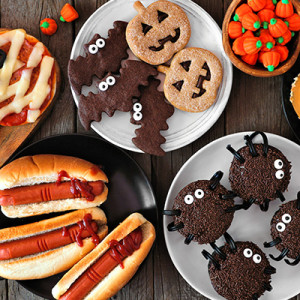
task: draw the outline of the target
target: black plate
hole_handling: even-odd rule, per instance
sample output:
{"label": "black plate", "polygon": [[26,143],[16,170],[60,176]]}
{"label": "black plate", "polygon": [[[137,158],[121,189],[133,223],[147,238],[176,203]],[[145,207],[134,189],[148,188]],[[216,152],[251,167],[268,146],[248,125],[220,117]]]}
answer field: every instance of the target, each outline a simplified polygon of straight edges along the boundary
{"label": "black plate", "polygon": [[[59,154],[77,157],[87,160],[95,164],[103,166],[109,180],[108,186],[109,190],[108,199],[101,207],[105,212],[108,220],[109,231],[115,227],[129,215],[134,212],[140,212],[150,221],[155,225],[157,224],[157,208],[154,195],[150,184],[143,171],[135,161],[123,151],[109,143],[99,138],[83,135],[72,134],[74,135],[65,135],[53,136],[34,143],[25,148],[17,154],[13,159],[23,156],[39,154]],[[53,299],[51,291],[54,286],[64,274],[62,273],[44,279],[34,280],[18,281],[21,285],[30,291],[42,297],[49,299]],[[34,217],[15,219],[6,218],[0,211],[0,228],[4,228],[29,223],[55,216],[59,214],[51,214]]]}
{"label": "black plate", "polygon": [[291,102],[290,101],[290,95],[291,87],[295,77],[300,73],[300,56],[299,56],[295,64],[290,71],[284,74],[282,84],[282,103],[284,112],[287,120],[295,135],[298,139],[300,142],[300,120],[294,110]]}

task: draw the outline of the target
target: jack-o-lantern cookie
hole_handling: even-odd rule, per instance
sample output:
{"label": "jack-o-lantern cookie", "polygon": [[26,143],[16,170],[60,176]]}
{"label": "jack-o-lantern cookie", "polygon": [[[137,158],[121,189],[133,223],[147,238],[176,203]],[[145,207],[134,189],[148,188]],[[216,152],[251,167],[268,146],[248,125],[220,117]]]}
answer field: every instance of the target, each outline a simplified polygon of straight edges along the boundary
{"label": "jack-o-lantern cookie", "polygon": [[209,108],[214,102],[217,96],[218,89],[222,80],[222,66],[218,58],[214,54],[207,50],[199,48],[186,48],[177,53],[172,60],[170,67],[160,65],[157,70],[166,74],[164,85],[164,93],[169,102],[179,109],[184,111],[193,112],[201,112]]}
{"label": "jack-o-lantern cookie", "polygon": [[146,62],[153,65],[158,65],[166,62],[177,52],[185,47],[189,40],[191,33],[191,27],[187,16],[181,7],[171,2],[164,0],[160,0],[153,3],[146,8],[143,5],[139,0],[134,3],[134,8],[138,11],[138,15],[131,20],[128,25],[126,31],[126,38],[129,46],[132,51],[137,57]]}

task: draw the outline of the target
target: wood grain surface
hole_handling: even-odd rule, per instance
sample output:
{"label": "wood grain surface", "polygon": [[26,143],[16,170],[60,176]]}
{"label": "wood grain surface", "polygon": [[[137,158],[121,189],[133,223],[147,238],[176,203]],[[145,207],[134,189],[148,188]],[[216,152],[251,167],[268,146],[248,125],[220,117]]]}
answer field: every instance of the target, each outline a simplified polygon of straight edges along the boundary
{"label": "wood grain surface", "polygon": [[[281,105],[281,77],[269,78],[257,78],[249,76],[234,68],[234,75],[232,91],[228,104],[224,112],[214,126],[203,136],[193,143],[181,149],[168,153],[163,157],[155,157],[145,154],[128,152],[142,167],[150,180],[157,198],[158,210],[162,211],[169,186],[178,171],[191,155],[210,142],[225,135],[248,130],[258,130],[278,134],[295,141],[296,140],[284,116]],[[51,37],[44,36],[40,31],[38,25],[40,20],[46,17],[53,17],[58,21],[60,10],[66,1],[62,0],[0,0],[0,17],[1,27],[22,28],[42,41],[49,49],[57,59],[62,71],[62,91],[51,113],[38,130],[25,144],[29,144],[49,135],[78,132],[85,132],[78,119],[75,105],[71,94],[67,76],[67,65],[74,38],[87,18],[100,6],[107,0],[80,0],[70,1],[76,8],[81,18],[75,22],[62,24],[58,22],[59,27],[57,33]],[[122,300],[135,299],[145,300],[156,299],[172,300],[177,299],[206,299],[189,286],[176,270],[168,254],[165,244],[162,228],[162,217],[160,217],[157,241],[154,249],[137,275],[113,298]],[[0,284],[0,299],[10,300],[15,299],[43,299],[34,295],[23,288],[16,282],[3,280]],[[230,0],[194,0],[216,20],[220,27]],[[92,130],[87,133],[96,136]],[[300,296],[292,298],[300,300]]]}

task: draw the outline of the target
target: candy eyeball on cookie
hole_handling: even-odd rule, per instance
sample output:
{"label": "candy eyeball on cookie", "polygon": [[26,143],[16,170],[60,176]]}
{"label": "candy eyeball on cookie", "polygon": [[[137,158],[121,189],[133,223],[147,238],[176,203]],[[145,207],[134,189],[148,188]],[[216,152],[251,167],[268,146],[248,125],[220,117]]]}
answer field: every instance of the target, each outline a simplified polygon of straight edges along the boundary
{"label": "candy eyeball on cookie", "polygon": [[98,86],[100,91],[105,91],[110,87],[108,86],[113,86],[116,82],[116,81],[115,77],[111,76],[109,76],[104,80],[106,81],[101,81]]}
{"label": "candy eyeball on cookie", "polygon": [[88,49],[89,53],[94,54],[96,54],[99,50],[100,49],[104,48],[105,46],[105,40],[101,38],[100,38],[96,40],[95,44],[93,44],[89,45]]}

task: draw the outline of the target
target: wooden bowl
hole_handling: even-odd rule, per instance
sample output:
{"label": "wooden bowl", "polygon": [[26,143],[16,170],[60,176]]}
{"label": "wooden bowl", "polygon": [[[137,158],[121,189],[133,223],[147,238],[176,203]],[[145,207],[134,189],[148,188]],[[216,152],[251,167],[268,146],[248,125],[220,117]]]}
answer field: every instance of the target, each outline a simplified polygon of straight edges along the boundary
{"label": "wooden bowl", "polygon": [[[245,0],[233,0],[228,9],[225,15],[222,27],[222,32],[223,46],[225,51],[227,55],[231,61],[237,68],[246,73],[253,76],[260,77],[271,77],[275,76],[280,75],[286,72],[293,66],[296,61],[300,51],[300,35],[298,31],[293,38],[287,45],[289,50],[289,54],[288,58],[284,62],[280,63],[278,67],[272,72],[270,72],[260,64],[253,66],[246,63],[238,56],[233,52],[232,47],[232,41],[228,34],[228,30],[229,22],[233,20],[233,16],[235,11],[238,6],[242,4],[248,2]],[[293,4],[295,11],[300,15],[300,0],[290,0]]]}

